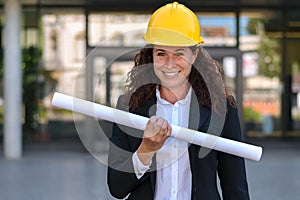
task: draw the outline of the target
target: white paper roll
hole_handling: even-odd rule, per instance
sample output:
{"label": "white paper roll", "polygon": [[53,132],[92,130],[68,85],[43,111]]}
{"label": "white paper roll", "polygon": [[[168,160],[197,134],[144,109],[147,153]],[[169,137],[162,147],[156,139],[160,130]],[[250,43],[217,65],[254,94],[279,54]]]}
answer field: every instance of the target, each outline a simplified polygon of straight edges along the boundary
{"label": "white paper roll", "polygon": [[[88,101],[61,93],[55,92],[52,101],[52,105],[58,107],[83,114],[89,116],[123,125],[141,130],[144,130],[149,119],[149,118],[141,116],[120,110]],[[171,125],[172,129],[171,137],[172,137],[205,147],[223,152],[253,160],[258,161],[260,160],[262,153],[262,148],[258,146],[248,144],[241,142],[228,139],[197,131],[181,127],[175,125]]]}

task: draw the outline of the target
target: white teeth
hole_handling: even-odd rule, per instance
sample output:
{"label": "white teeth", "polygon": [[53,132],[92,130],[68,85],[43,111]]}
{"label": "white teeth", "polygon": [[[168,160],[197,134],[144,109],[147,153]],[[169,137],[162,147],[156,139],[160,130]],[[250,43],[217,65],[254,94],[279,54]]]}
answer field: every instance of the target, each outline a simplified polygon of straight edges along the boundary
{"label": "white teeth", "polygon": [[163,72],[168,76],[174,76],[178,74],[180,72]]}

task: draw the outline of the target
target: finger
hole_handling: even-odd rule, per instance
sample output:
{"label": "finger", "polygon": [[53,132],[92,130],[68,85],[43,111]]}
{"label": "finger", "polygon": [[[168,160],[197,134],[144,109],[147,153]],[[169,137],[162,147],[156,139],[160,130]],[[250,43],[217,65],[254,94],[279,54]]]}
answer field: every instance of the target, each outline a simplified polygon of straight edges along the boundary
{"label": "finger", "polygon": [[144,131],[144,135],[142,135],[146,138],[153,137],[151,136],[155,135],[154,130],[154,123],[156,122],[157,118],[158,117],[153,116],[151,117],[150,118],[147,123]]}
{"label": "finger", "polygon": [[161,126],[165,123],[165,119],[160,117],[158,117],[157,119],[156,117],[155,125],[159,126],[163,127]]}
{"label": "finger", "polygon": [[161,132],[164,136],[167,132],[168,130],[168,124],[167,120],[164,120],[163,124],[162,125]]}
{"label": "finger", "polygon": [[166,119],[161,118],[157,118],[154,124],[153,131],[154,129],[155,133],[158,133],[162,130],[163,124],[165,120]]}
{"label": "finger", "polygon": [[167,120],[164,120],[162,126],[162,128],[166,129],[168,127],[168,123]]}
{"label": "finger", "polygon": [[157,118],[158,117],[152,116],[148,122],[148,127],[150,131],[151,129],[151,132],[156,132],[154,131],[155,129],[156,124]]}
{"label": "finger", "polygon": [[157,120],[157,117],[153,116],[149,119],[148,123],[153,125]]}
{"label": "finger", "polygon": [[170,124],[168,124],[167,129],[165,136],[168,137],[170,137],[172,132],[172,128]]}

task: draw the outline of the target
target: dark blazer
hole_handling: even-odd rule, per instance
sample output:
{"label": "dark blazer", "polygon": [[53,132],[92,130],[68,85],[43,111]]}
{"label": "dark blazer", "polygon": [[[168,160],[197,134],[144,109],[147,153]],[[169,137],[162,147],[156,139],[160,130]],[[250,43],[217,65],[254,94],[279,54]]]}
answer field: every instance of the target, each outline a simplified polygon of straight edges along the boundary
{"label": "dark blazer", "polygon": [[[220,200],[220,195],[217,186],[217,174],[218,174],[222,191],[222,196],[224,200],[245,200],[249,199],[248,189],[245,168],[244,159],[242,158],[218,151],[212,150],[203,158],[199,157],[200,146],[193,144],[189,146],[189,154],[192,176],[192,200],[202,199],[207,200]],[[137,179],[134,170],[132,160],[132,154],[136,151],[140,144],[143,136],[143,131],[138,130],[114,124],[112,136],[108,161],[109,166],[108,169],[107,180],[110,192],[115,197],[120,199],[125,198],[139,200],[150,200],[154,198],[156,180],[155,161],[155,156],[153,159],[150,171],[145,173],[141,179]],[[206,132],[210,126],[211,110],[208,108],[199,106],[194,94],[192,97],[190,112],[189,128],[197,130],[202,132]],[[226,138],[241,141],[242,137],[237,109],[228,104],[225,122],[220,136]],[[148,117],[155,114],[156,96],[143,107],[132,111],[133,113]],[[119,99],[117,108],[126,110]]]}

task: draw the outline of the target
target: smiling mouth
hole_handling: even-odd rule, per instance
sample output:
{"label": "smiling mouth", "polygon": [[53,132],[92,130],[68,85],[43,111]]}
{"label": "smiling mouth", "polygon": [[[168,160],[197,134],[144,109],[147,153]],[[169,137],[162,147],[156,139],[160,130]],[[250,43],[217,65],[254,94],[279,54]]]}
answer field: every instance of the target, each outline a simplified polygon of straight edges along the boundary
{"label": "smiling mouth", "polygon": [[178,75],[180,72],[181,71],[177,71],[175,72],[163,72],[166,76],[171,77]]}

